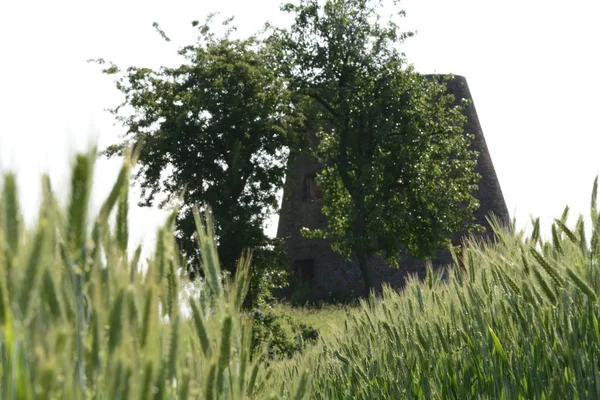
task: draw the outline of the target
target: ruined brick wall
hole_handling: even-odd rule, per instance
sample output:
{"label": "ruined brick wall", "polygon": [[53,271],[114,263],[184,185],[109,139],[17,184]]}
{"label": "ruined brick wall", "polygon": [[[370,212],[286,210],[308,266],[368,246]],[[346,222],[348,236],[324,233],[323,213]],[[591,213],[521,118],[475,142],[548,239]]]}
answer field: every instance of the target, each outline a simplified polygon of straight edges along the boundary
{"label": "ruined brick wall", "polygon": [[[293,261],[309,260],[312,266],[310,274],[312,290],[319,296],[326,297],[329,293],[342,291],[348,294],[362,295],[364,291],[363,279],[356,260],[346,261],[333,251],[327,241],[303,238],[300,233],[301,227],[320,228],[325,226],[326,218],[321,212],[321,205],[319,201],[306,200],[304,184],[306,177],[318,173],[322,167],[317,160],[305,155],[290,161],[288,175],[286,179],[278,229],[277,237],[289,237],[285,247]],[[490,235],[491,231],[485,217],[492,212],[505,221],[509,222],[509,215],[477,115],[473,102],[463,110],[468,119],[464,131],[476,135],[470,147],[479,153],[477,172],[482,176],[476,196],[480,202],[480,207],[475,216],[478,223],[486,227],[486,236]],[[375,257],[372,262],[378,284],[386,282],[395,287],[402,287],[408,274],[416,274],[422,278],[425,274],[425,261],[405,254],[401,260],[400,269],[392,269],[380,257]],[[454,94],[458,103],[462,98],[472,100],[465,77],[457,76],[447,84],[449,92]],[[451,258],[448,251],[439,253],[432,261],[434,268],[450,264]],[[437,79],[438,75],[430,75],[430,79]]]}

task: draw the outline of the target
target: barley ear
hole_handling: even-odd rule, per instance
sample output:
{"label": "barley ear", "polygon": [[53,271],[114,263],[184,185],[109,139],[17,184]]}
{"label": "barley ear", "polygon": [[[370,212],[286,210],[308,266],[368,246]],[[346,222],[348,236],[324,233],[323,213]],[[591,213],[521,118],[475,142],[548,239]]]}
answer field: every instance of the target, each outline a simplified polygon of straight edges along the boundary
{"label": "barley ear", "polygon": [[51,221],[54,219],[56,210],[56,201],[53,193],[50,179],[48,175],[44,174],[41,179],[42,183],[42,195],[41,204],[38,215],[38,221],[45,219]]}
{"label": "barley ear", "polygon": [[553,245],[556,251],[560,254],[564,254],[562,247],[561,240],[556,228],[556,224],[552,224],[551,231],[552,235],[552,239]]}
{"label": "barley ear", "polygon": [[433,271],[432,267],[431,262],[432,261],[428,260],[426,266],[426,281],[427,287],[431,290],[433,287]]}
{"label": "barley ear", "polygon": [[582,292],[586,294],[592,301],[596,300],[597,296],[595,292],[579,275],[574,272],[571,268],[567,267],[567,274],[573,281]]}
{"label": "barley ear", "polygon": [[249,364],[251,355],[252,326],[252,319],[242,321],[241,330],[241,340],[242,342],[240,358],[239,386],[239,393],[242,397],[246,392],[246,378],[247,368]]}
{"label": "barley ear", "polygon": [[26,283],[22,286],[19,303],[21,307],[22,315],[26,316],[28,311],[31,299],[34,297],[35,290],[37,286],[38,277],[40,276],[40,269],[42,269],[45,263],[47,253],[46,249],[48,240],[48,222],[44,219],[39,222],[37,231],[34,239],[33,246],[26,265],[24,281]]}
{"label": "barley ear", "polygon": [[535,246],[539,240],[540,236],[540,219],[539,217],[535,219],[532,218],[533,226],[533,230],[531,236],[532,243],[532,247],[536,247]]}
{"label": "barley ear", "polygon": [[[6,257],[5,251],[0,251],[0,326],[4,323],[5,311],[10,304],[8,296],[8,289],[6,285],[8,278],[8,261]],[[4,231],[2,221],[2,198],[0,192],[0,243],[4,243]]]}
{"label": "barley ear", "polygon": [[2,220],[1,220],[4,224],[5,238],[9,253],[12,257],[16,254],[19,247],[20,238],[21,222],[19,217],[20,213],[18,199],[18,193],[16,177],[14,173],[7,173],[4,177],[2,201],[4,214]]}
{"label": "barley ear", "polygon": [[176,317],[172,324],[172,328],[170,340],[169,355],[169,359],[168,363],[169,369],[169,379],[172,380],[177,377],[177,364],[178,346],[179,334],[178,330],[179,326],[179,317]]}
{"label": "barley ear", "polygon": [[560,221],[564,224],[566,224],[570,209],[571,208],[567,205],[564,210],[561,216]]}
{"label": "barley ear", "polygon": [[521,258],[523,266],[523,270],[526,275],[529,275],[530,273],[529,263],[528,262],[525,253],[524,249],[521,249]]}
{"label": "barley ear", "polygon": [[72,258],[76,260],[81,268],[85,265],[85,249],[87,237],[87,222],[89,202],[91,194],[91,186],[96,152],[94,148],[88,155],[80,154],[76,156],[75,163],[72,169],[70,202],[68,208],[68,247]]}
{"label": "barley ear", "polygon": [[134,253],[133,257],[130,263],[130,283],[134,283],[135,282],[135,278],[138,271],[138,267],[142,250],[142,246],[140,244],[136,249]]}
{"label": "barley ear", "polygon": [[551,302],[552,304],[556,304],[557,300],[556,296],[546,281],[542,276],[538,269],[533,269],[533,273],[541,288],[544,293],[548,298]]}
{"label": "barley ear", "polygon": [[189,386],[190,378],[191,378],[189,373],[185,372],[181,378],[181,384],[179,385],[179,389],[178,398],[181,399],[188,399],[189,395]]}
{"label": "barley ear", "polygon": [[143,350],[147,344],[148,337],[152,322],[153,322],[152,313],[157,311],[153,308],[154,304],[154,292],[151,286],[146,290],[145,299],[142,320],[142,325],[140,341],[140,345]]}
{"label": "barley ear", "polygon": [[567,227],[563,221],[559,220],[555,220],[556,225],[562,230],[573,243],[577,243],[578,241],[576,235]]}
{"label": "barley ear", "polygon": [[124,258],[127,256],[128,238],[129,235],[128,230],[128,194],[129,190],[127,182],[122,186],[118,203],[116,223],[116,237],[118,245],[123,254]]}
{"label": "barley ear", "polygon": [[595,180],[594,180],[592,193],[591,202],[591,211],[592,221],[595,223],[598,215],[597,199],[598,187],[598,176],[596,176]]}
{"label": "barley ear", "polygon": [[221,344],[220,348],[218,365],[217,378],[216,387],[217,385],[217,393],[222,394],[224,389],[225,374],[225,370],[229,365],[230,360],[231,344],[231,339],[233,327],[233,322],[231,316],[226,316],[223,322],[223,325],[221,333]]}
{"label": "barley ear", "polygon": [[469,270],[469,278],[471,283],[474,284],[476,279],[475,272],[475,264],[474,260],[473,251],[472,249],[468,249],[467,252],[467,259]]}
{"label": "barley ear", "polygon": [[214,226],[211,212],[208,210],[204,213],[206,224],[205,226],[200,216],[198,208],[194,207],[193,213],[197,230],[197,236],[201,253],[202,261],[202,267],[204,270],[208,285],[218,299],[223,295],[222,285],[220,277],[221,275],[220,266],[214,241]]}
{"label": "barley ear", "polygon": [[99,325],[98,318],[98,314],[93,314],[91,319],[91,323],[89,329],[92,336],[92,343],[91,345],[89,365],[94,369],[96,374],[100,370],[101,364],[101,343],[103,340],[102,330]]}
{"label": "barley ear", "polygon": [[307,371],[303,371],[300,381],[300,382],[296,390],[295,399],[296,400],[300,400],[304,398],[306,394],[308,385],[309,375]]}
{"label": "barley ear", "polygon": [[250,376],[246,390],[246,395],[253,398],[255,397],[256,387],[256,383],[259,371],[259,364],[260,363],[256,362],[253,367],[253,369]]}
{"label": "barley ear", "polygon": [[152,361],[147,361],[144,371],[142,387],[140,391],[140,400],[145,400],[149,398],[148,394],[149,394],[153,376],[153,365]]}
{"label": "barley ear", "polygon": [[236,274],[233,286],[234,286],[235,290],[234,294],[233,303],[234,310],[240,310],[249,290],[250,282],[250,272],[252,256],[251,252],[245,251],[238,262],[238,266],[236,270]]}
{"label": "barley ear", "polygon": [[215,378],[217,365],[216,364],[212,364],[205,382],[206,387],[205,388],[205,399],[210,400],[214,399],[215,397],[214,388],[215,390]]}
{"label": "barley ear", "polygon": [[[0,279],[0,326],[6,324],[9,317],[10,309],[10,303],[8,300],[8,296],[7,289],[5,285],[5,279]],[[0,272],[4,273],[1,268]],[[0,264],[0,268],[3,266]],[[1,235],[0,238],[1,240]]]}
{"label": "barley ear", "polygon": [[533,256],[556,284],[557,286],[562,287],[564,286],[564,281],[558,273],[555,268],[551,266],[549,262],[535,249],[531,248],[530,251]]}
{"label": "barley ear", "polygon": [[588,254],[589,252],[587,245],[587,241],[586,237],[585,226],[583,215],[580,215],[578,220],[577,223],[576,229],[578,233],[579,237],[579,245],[581,250],[583,254]]}
{"label": "barley ear", "polygon": [[120,342],[121,340],[123,328],[122,313],[124,297],[124,291],[125,290],[121,289],[118,294],[116,300],[113,305],[111,309],[109,320],[110,327],[109,330],[109,338],[108,345],[109,353],[112,354]]}
{"label": "barley ear", "polygon": [[178,314],[178,292],[177,277],[173,260],[169,259],[167,263],[169,268],[167,274],[167,297],[166,302],[167,312],[170,318],[174,318],[174,316]]}
{"label": "barley ear", "polygon": [[211,357],[211,353],[212,353],[209,340],[208,335],[202,315],[199,310],[196,304],[193,300],[190,300],[190,304],[192,311],[192,316],[194,324],[201,346],[204,355],[207,359]]}
{"label": "barley ear", "polygon": [[457,255],[456,250],[453,245],[449,245],[448,248],[450,252],[453,262],[454,265],[457,271],[460,270],[460,263]]}

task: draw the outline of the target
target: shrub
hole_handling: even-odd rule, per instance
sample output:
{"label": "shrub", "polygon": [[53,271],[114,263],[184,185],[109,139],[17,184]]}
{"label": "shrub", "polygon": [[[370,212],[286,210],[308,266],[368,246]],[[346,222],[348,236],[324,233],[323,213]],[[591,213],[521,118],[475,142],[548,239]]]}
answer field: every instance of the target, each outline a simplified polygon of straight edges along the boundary
{"label": "shrub", "polygon": [[317,330],[309,326],[298,321],[291,316],[286,314],[280,315],[268,310],[257,309],[252,313],[253,319],[252,346],[255,351],[260,351],[263,347],[267,348],[268,359],[291,358],[304,350],[307,345],[316,343],[318,339],[319,334]]}
{"label": "shrub", "polygon": [[252,272],[248,295],[244,304],[245,308],[250,309],[263,307],[275,301],[272,291],[287,287],[290,274],[290,258],[284,250],[282,238],[267,239],[267,244],[259,247],[253,250],[252,261]]}
{"label": "shrub", "polygon": [[329,291],[327,295],[326,301],[331,304],[337,304],[344,305],[357,304],[357,300],[358,298],[353,290],[349,290],[341,285],[340,287],[336,287]]}
{"label": "shrub", "polygon": [[293,291],[290,297],[289,302],[292,306],[316,306],[323,301],[323,298],[311,288],[308,284],[304,283],[300,283],[295,286]]}

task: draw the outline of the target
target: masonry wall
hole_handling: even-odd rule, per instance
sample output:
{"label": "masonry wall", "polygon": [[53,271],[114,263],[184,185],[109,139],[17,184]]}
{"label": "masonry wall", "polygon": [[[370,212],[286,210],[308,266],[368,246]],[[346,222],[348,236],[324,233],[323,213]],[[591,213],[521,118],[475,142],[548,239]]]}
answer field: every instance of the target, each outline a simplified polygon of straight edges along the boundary
{"label": "masonry wall", "polygon": [[[277,236],[290,237],[285,246],[293,261],[312,260],[314,268],[311,287],[317,296],[325,297],[332,292],[360,295],[364,295],[364,283],[356,260],[346,261],[333,251],[327,241],[303,238],[300,233],[301,227],[314,228],[323,228],[326,223],[326,218],[321,212],[321,205],[319,201],[307,201],[304,197],[304,181],[306,177],[318,173],[322,166],[314,159],[306,156],[302,156],[290,161],[288,175],[286,179]],[[483,236],[491,237],[492,232],[486,219],[492,212],[506,222],[510,221],[508,212],[473,102],[463,110],[468,119],[464,131],[476,135],[470,147],[479,153],[476,171],[482,176],[476,196],[480,202],[480,207],[475,216],[477,222],[487,228]],[[372,262],[377,282],[380,286],[384,281],[397,288],[404,286],[406,276],[412,273],[424,278],[425,272],[425,261],[405,254],[401,260],[399,269],[392,269],[380,257],[375,257]],[[457,102],[464,98],[472,100],[465,77],[457,76],[447,84],[450,93],[454,94]],[[432,261],[433,266],[437,268],[451,263],[450,253],[442,251]],[[438,75],[430,75],[430,79],[439,79]]]}

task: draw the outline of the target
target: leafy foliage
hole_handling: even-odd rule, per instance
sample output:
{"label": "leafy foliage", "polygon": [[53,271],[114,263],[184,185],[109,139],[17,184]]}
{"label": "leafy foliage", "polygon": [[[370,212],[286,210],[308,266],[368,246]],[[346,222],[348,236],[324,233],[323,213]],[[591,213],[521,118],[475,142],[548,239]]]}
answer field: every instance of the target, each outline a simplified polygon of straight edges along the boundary
{"label": "leafy foliage", "polygon": [[254,307],[262,307],[275,301],[273,294],[274,290],[283,288],[288,285],[288,279],[290,272],[287,266],[291,265],[289,257],[285,251],[284,246],[284,238],[267,239],[265,245],[253,248],[253,257],[252,274],[250,278],[249,291],[245,303],[247,309]]}
{"label": "leafy foliage", "polygon": [[[181,48],[178,52],[186,61],[176,68],[163,67],[156,70],[140,67],[129,67],[125,72],[112,64],[102,72],[116,76],[115,86],[124,96],[123,103],[110,111],[127,130],[122,142],[108,147],[103,153],[109,157],[122,154],[125,149],[134,144],[139,146],[139,167],[133,176],[142,189],[142,205],[181,206],[175,224],[179,245],[189,264],[192,278],[199,270],[200,255],[193,237],[195,225],[192,213],[193,206],[210,205],[217,221],[215,226],[220,259],[225,270],[234,274],[238,259],[245,248],[256,250],[256,265],[263,284],[274,286],[282,284],[286,264],[279,264],[283,252],[276,242],[268,239],[263,232],[265,221],[278,207],[276,193],[283,183],[288,150],[301,119],[291,107],[292,94],[272,67],[268,49],[254,36],[240,41],[230,38],[231,29],[222,37],[216,37],[210,30],[211,16],[204,25],[194,21],[199,33],[198,43]],[[168,40],[166,34],[156,25],[160,35]],[[255,280],[252,292],[260,291]]]}
{"label": "leafy foliage", "polygon": [[316,306],[323,302],[322,298],[319,294],[315,292],[311,286],[305,283],[299,283],[294,286],[292,294],[290,295],[289,302],[292,306],[300,307],[311,306]]}
{"label": "leafy foliage", "polygon": [[304,350],[307,345],[316,343],[320,333],[315,329],[300,322],[288,314],[279,315],[267,309],[259,309],[252,311],[253,322],[252,343],[254,351],[260,351],[265,345],[267,349],[267,355],[269,359],[291,358],[296,356]]}
{"label": "leafy foliage", "polygon": [[370,256],[383,253],[394,266],[402,250],[420,257],[432,256],[437,249],[447,245],[452,234],[469,230],[478,204],[473,196],[479,176],[474,172],[476,153],[468,149],[472,136],[464,133],[465,118],[442,82],[415,73],[395,46],[413,34],[400,32],[394,20],[384,25],[378,13],[384,3],[373,0],[330,0],[323,3],[313,0],[301,0],[298,5],[287,4],[283,9],[295,15],[295,22],[289,30],[276,30],[271,39],[279,48],[286,61],[281,68],[289,77],[293,89],[312,98],[321,108],[315,117],[320,127],[319,144],[316,154],[325,165],[317,180],[324,193],[323,213],[328,217],[327,229],[306,233],[331,240],[333,248],[347,258],[354,254],[359,262],[367,290],[373,287],[374,280],[369,263]]}

